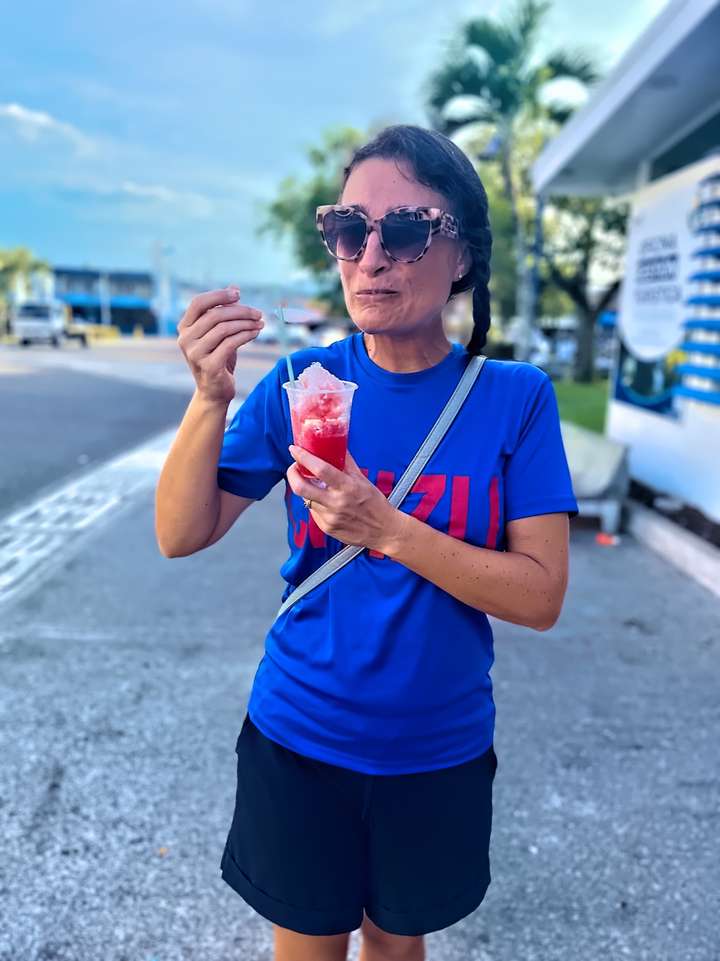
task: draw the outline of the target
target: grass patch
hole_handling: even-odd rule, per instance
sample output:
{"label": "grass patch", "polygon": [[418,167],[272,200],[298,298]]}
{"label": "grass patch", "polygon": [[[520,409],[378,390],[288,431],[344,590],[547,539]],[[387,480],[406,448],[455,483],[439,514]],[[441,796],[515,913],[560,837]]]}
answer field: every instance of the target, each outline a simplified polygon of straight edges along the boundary
{"label": "grass patch", "polygon": [[580,384],[569,381],[554,381],[553,385],[556,393],[561,419],[571,422],[599,433],[604,432],[608,395],[608,380],[597,380],[590,384]]}

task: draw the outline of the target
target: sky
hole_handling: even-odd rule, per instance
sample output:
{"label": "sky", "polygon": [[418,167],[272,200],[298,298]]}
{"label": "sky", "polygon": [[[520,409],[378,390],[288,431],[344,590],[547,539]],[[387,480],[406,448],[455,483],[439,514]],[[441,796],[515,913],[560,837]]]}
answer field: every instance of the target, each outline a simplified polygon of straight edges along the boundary
{"label": "sky", "polygon": [[[151,269],[161,248],[172,272],[196,283],[286,283],[303,279],[288,242],[257,237],[256,230],[283,177],[308,175],[306,153],[331,126],[350,125],[364,131],[377,122],[427,124],[421,89],[463,21],[478,15],[503,16],[512,5],[498,0],[449,0],[429,5],[426,0],[280,0],[159,0],[107,0],[103,3],[48,0],[0,1],[0,247],[24,246],[56,266]],[[555,0],[540,40],[540,53],[563,47],[591,52],[607,72],[664,6],[665,0],[603,0],[603,4],[579,4],[574,0]]]}

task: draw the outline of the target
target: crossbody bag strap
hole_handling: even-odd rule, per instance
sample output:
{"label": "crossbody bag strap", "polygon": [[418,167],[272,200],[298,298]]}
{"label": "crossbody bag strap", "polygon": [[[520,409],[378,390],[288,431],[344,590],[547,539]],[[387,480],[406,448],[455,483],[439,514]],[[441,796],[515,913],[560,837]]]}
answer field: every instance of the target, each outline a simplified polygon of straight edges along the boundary
{"label": "crossbody bag strap", "polygon": [[[436,422],[410,464],[388,497],[389,502],[396,507],[400,504],[412,487],[452,423],[481,371],[486,359],[483,355],[471,357],[461,379]],[[277,612],[276,619],[298,600],[348,563],[364,550],[364,546],[348,545],[333,556],[310,575],[287,597]]]}

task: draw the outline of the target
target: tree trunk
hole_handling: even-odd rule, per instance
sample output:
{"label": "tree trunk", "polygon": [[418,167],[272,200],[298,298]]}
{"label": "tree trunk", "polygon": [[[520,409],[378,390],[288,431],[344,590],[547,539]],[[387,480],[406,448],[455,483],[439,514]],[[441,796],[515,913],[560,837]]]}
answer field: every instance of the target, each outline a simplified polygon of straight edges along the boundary
{"label": "tree trunk", "polygon": [[594,379],[594,359],[596,311],[579,308],[577,314],[578,319],[577,342],[577,348],[574,365],[574,381],[578,383],[591,383]]}
{"label": "tree trunk", "polygon": [[502,147],[500,152],[502,176],[505,194],[510,206],[511,220],[515,241],[517,292],[516,299],[516,312],[520,320],[519,340],[515,354],[518,360],[527,361],[532,348],[532,340],[528,312],[528,299],[532,294],[530,287],[532,280],[527,262],[527,251],[525,239],[518,211],[515,191],[512,179],[511,162],[511,143],[509,130],[502,129]]}

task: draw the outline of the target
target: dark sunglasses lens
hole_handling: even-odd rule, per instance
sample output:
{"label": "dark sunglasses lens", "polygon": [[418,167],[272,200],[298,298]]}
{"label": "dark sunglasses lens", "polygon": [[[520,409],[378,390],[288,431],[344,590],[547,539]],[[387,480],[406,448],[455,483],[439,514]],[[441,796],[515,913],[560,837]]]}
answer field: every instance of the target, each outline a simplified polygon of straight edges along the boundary
{"label": "dark sunglasses lens", "polygon": [[323,218],[323,230],[328,247],[334,256],[344,258],[354,258],[361,248],[365,237],[365,221],[357,214],[342,215],[330,210]]}
{"label": "dark sunglasses lens", "polygon": [[417,220],[406,214],[390,214],[383,220],[382,227],[385,245],[390,254],[398,260],[408,262],[417,259],[425,249],[432,224],[427,220]]}

